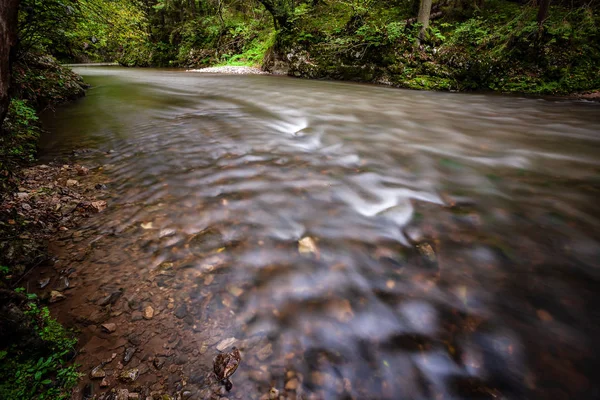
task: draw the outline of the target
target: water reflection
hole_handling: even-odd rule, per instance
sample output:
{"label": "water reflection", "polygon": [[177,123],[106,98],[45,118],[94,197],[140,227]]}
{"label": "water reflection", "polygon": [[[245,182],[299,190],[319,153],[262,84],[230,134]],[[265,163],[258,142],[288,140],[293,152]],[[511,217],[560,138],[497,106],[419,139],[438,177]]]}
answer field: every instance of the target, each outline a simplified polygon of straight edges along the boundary
{"label": "water reflection", "polygon": [[[215,76],[145,70],[88,68],[81,71],[94,86],[87,98],[46,118],[53,134],[44,139],[47,157],[69,153],[74,147],[90,147],[86,162],[101,165],[111,181],[111,207],[83,229],[92,249],[87,256],[83,291],[100,292],[115,285],[126,288],[123,321],[133,331],[141,330],[142,344],[150,352],[154,342],[146,327],[154,323],[156,334],[165,329],[182,338],[183,351],[192,355],[180,364],[186,377],[208,374],[216,347],[234,342],[242,350],[244,362],[234,377],[234,398],[258,398],[274,387],[290,398],[359,399],[504,398],[585,398],[600,394],[592,373],[599,367],[598,260],[600,256],[597,201],[600,184],[600,109],[594,104],[489,96],[403,91],[377,87],[254,76]],[[159,322],[138,321],[129,317],[150,304],[160,313]],[[190,385],[201,399],[212,395],[201,381],[192,379]],[[311,239],[313,250],[299,252],[299,240]],[[154,369],[140,379],[152,382]]]}

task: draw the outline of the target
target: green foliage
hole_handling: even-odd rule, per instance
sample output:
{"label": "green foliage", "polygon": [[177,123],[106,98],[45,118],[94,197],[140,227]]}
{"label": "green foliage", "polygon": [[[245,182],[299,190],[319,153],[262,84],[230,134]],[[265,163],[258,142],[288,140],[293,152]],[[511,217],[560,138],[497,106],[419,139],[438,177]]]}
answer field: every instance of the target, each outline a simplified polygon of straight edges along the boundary
{"label": "green foliage", "polygon": [[44,52],[51,49],[56,54],[64,54],[69,52],[68,31],[72,29],[78,19],[79,13],[79,2],[76,0],[21,0],[19,8],[19,18],[18,33],[19,45],[18,49],[21,55],[32,51]]}
{"label": "green foliage", "polygon": [[13,99],[10,104],[8,114],[3,126],[5,134],[0,136],[0,170],[7,168],[10,164],[14,164],[33,161],[35,159],[36,145],[40,132],[37,115],[35,111],[25,100]]}
{"label": "green foliage", "polygon": [[77,385],[80,376],[75,367],[66,365],[66,359],[68,354],[73,352],[76,341],[57,321],[51,318],[48,308],[39,306],[34,295],[28,295],[29,301],[25,313],[31,319],[35,332],[45,344],[41,352],[34,352],[28,349],[22,350],[13,345],[0,351],[0,399],[28,400],[33,398],[45,400],[58,400],[70,398],[70,390]]}

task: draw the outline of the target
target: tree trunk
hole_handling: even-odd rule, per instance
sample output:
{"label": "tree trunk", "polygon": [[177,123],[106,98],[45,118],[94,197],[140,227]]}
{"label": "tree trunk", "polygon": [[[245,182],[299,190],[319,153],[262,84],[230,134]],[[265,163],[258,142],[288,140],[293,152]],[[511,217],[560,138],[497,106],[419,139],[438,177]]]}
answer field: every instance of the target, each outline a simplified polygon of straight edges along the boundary
{"label": "tree trunk", "polygon": [[432,0],[421,0],[420,3],[419,11],[417,19],[417,22],[422,25],[420,30],[419,37],[419,41],[424,39],[425,33],[427,28],[429,24],[430,16],[432,5]]}
{"label": "tree trunk", "polygon": [[9,96],[10,76],[11,62],[14,54],[13,50],[16,43],[16,38],[17,20],[19,0],[0,0],[0,126],[2,123],[7,113],[10,99]]}
{"label": "tree trunk", "polygon": [[540,0],[538,13],[537,18],[538,24],[541,28],[543,25],[548,16],[548,12],[550,3],[550,0]]}

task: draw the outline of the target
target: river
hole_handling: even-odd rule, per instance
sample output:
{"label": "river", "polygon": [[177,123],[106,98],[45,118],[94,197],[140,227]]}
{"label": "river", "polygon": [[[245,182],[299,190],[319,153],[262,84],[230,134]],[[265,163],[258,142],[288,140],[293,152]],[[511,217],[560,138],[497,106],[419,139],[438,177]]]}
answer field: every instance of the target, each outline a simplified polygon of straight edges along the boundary
{"label": "river", "polygon": [[[65,157],[78,148],[78,160],[107,176],[108,208],[75,232],[67,232],[52,245],[59,257],[56,268],[70,266],[77,269],[67,301],[52,306],[60,320],[81,329],[79,362],[85,373],[115,352],[117,358],[106,366],[109,388],[99,388],[99,380],[91,381],[95,394],[123,386],[147,396],[151,391],[194,398],[265,398],[274,387],[286,399],[582,399],[600,396],[597,372],[600,367],[600,104],[553,99],[411,91],[356,84],[304,80],[271,76],[230,76],[170,71],[95,67],[75,69],[92,85],[86,98],[45,116],[44,158]],[[213,357],[234,344],[243,352],[231,393],[210,385]],[[120,369],[137,368],[141,374],[133,384],[118,383]],[[118,290],[124,295],[107,310],[102,299]],[[117,332],[105,334],[98,326],[105,321],[117,323]],[[121,359],[126,349],[136,349],[127,366]]]}

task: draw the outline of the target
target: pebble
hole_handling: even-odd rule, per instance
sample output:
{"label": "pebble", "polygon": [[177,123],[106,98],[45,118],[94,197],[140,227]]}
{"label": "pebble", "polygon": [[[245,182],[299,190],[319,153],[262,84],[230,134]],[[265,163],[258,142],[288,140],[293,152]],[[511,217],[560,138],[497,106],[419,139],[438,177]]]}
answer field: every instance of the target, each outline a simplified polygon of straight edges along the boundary
{"label": "pebble", "polygon": [[298,379],[294,378],[295,379],[292,379],[286,383],[285,388],[287,390],[295,391],[298,387],[299,383]]}
{"label": "pebble", "polygon": [[59,301],[63,300],[67,297],[60,292],[55,290],[52,290],[50,294],[50,297],[49,302],[51,303],[55,303]]}
{"label": "pebble", "polygon": [[124,354],[123,361],[125,365],[131,360],[136,351],[136,348],[134,347],[128,347],[130,348],[126,348]]}
{"label": "pebble", "polygon": [[132,314],[131,321],[133,322],[138,321],[144,318],[142,313],[138,311],[133,311]]}
{"label": "pebble", "polygon": [[178,307],[177,308],[175,312],[175,316],[180,319],[183,319],[188,313],[187,307],[185,303],[183,304],[182,304]]}
{"label": "pebble", "polygon": [[182,365],[188,362],[188,356],[184,354],[180,354],[182,355],[177,356],[174,361],[176,365]]}
{"label": "pebble", "polygon": [[269,398],[270,400],[274,400],[279,398],[279,390],[273,387],[270,390],[268,399]]}
{"label": "pebble", "polygon": [[129,398],[129,391],[126,389],[119,389],[117,392],[117,400],[128,400]]}
{"label": "pebble", "polygon": [[244,292],[243,289],[240,288],[235,286],[232,286],[227,289],[229,293],[236,297],[238,297]]}
{"label": "pebble", "polygon": [[115,332],[117,327],[115,323],[106,323],[101,325],[102,329],[106,332],[111,333]]}
{"label": "pebble", "polygon": [[151,306],[147,306],[144,311],[143,317],[144,319],[149,320],[153,318],[154,314],[154,310]]}
{"label": "pebble", "polygon": [[130,400],[139,400],[140,398],[140,397],[139,393],[131,392],[133,393],[129,393],[128,398]]}
{"label": "pebble", "polygon": [[98,379],[105,378],[106,374],[106,372],[102,369],[102,365],[99,365],[92,369],[90,376],[93,379]]}
{"label": "pebble", "polygon": [[268,343],[268,344],[258,351],[256,355],[259,360],[262,361],[266,360],[267,358],[271,356],[273,352],[271,343]]}
{"label": "pebble", "polygon": [[76,180],[70,179],[68,179],[66,183],[67,186],[69,187],[74,186],[78,186],[79,184],[80,183]]}
{"label": "pebble", "polygon": [[254,381],[259,383],[268,381],[270,376],[266,371],[258,370],[253,370],[248,373],[250,379]]}
{"label": "pebble", "polygon": [[318,249],[316,244],[313,238],[309,237],[304,237],[298,241],[298,249],[299,253],[304,254],[318,254]]}
{"label": "pebble", "polygon": [[133,369],[126,370],[122,372],[119,376],[119,379],[124,382],[129,383],[133,382],[138,378],[139,374],[139,369],[135,368],[131,368]]}
{"label": "pebble", "polygon": [[237,341],[235,337],[231,337],[221,341],[217,346],[217,350],[222,351],[223,351],[231,346]]}
{"label": "pebble", "polygon": [[153,361],[153,365],[154,365],[156,369],[161,370],[165,363],[165,360],[162,358],[156,357]]}
{"label": "pebble", "polygon": [[109,385],[109,381],[105,378],[107,377],[103,378],[100,384],[100,387],[103,388],[108,387]]}
{"label": "pebble", "polygon": [[38,285],[40,289],[42,289],[46,287],[49,283],[50,282],[50,278],[46,278],[38,281]]}
{"label": "pebble", "polygon": [[192,394],[192,392],[188,391],[183,391],[181,395],[182,400],[187,400],[191,398]]}
{"label": "pebble", "polygon": [[217,67],[211,67],[199,69],[188,70],[185,72],[217,73],[222,74],[260,74],[269,74],[269,73],[258,68],[253,67],[241,66],[221,66]]}

